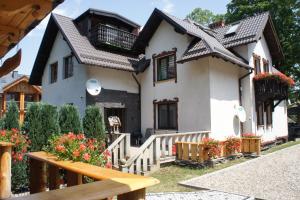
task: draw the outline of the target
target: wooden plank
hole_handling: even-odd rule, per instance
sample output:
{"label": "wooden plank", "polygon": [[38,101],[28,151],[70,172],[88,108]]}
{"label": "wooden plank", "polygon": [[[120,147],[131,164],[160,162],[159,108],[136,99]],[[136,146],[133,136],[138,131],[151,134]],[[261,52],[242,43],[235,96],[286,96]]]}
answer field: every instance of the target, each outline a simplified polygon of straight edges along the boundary
{"label": "wooden plank", "polygon": [[162,137],[161,140],[161,157],[165,157],[166,149],[166,137]]}
{"label": "wooden plank", "polygon": [[[140,182],[134,179],[128,179],[126,178],[122,179],[108,180],[95,182],[66,188],[59,190],[54,190],[47,192],[40,193],[28,196],[19,197],[12,200],[71,200],[69,199],[76,200],[86,200],[105,199],[114,196],[121,196],[120,199],[126,195],[122,196],[120,195],[136,191],[142,194],[135,196],[140,196],[137,199],[141,198],[143,192],[139,190],[143,190],[145,185],[151,186],[156,184],[160,182],[156,179],[149,177],[142,182]],[[130,196],[126,199],[130,200],[134,200],[135,197]]]}
{"label": "wooden plank", "polygon": [[250,142],[250,152],[256,152],[256,148],[254,147],[256,147],[255,140],[249,140]]}
{"label": "wooden plank", "polygon": [[205,158],[204,153],[203,144],[199,144],[198,149],[199,162],[202,163],[203,163],[205,159],[203,158]]}
{"label": "wooden plank", "polygon": [[8,145],[1,145],[0,143],[0,175],[1,173],[0,180],[0,199],[5,199],[10,197],[11,193],[11,156],[12,144]]}
{"label": "wooden plank", "polygon": [[47,176],[46,175],[46,164],[42,161],[31,158],[30,159],[29,181],[30,194],[32,194],[46,191]]}
{"label": "wooden plank", "polygon": [[118,178],[122,179],[122,178],[126,179],[131,178],[141,182],[143,182],[147,177],[138,176],[133,174],[125,173],[123,173],[119,171],[106,168],[104,168],[80,162],[64,161],[58,161],[56,157],[48,153],[44,152],[33,152],[26,155],[30,158],[34,159],[51,164],[60,168],[66,169],[66,170],[75,172],[76,173],[93,178],[96,180],[119,179]]}
{"label": "wooden plank", "polygon": [[177,142],[176,144],[177,148],[176,146],[177,150],[177,158],[178,160],[182,160],[182,150],[183,152],[182,147],[182,143],[181,142]]}
{"label": "wooden plank", "polygon": [[256,152],[259,157],[261,153],[261,141],[260,137],[257,141],[257,145],[256,143],[257,147],[257,151]]}
{"label": "wooden plank", "polygon": [[187,143],[183,143],[183,150],[182,159],[185,160],[189,160],[189,144]]}
{"label": "wooden plank", "polygon": [[71,171],[67,171],[67,187],[69,187],[82,184],[82,175]]}
{"label": "wooden plank", "polygon": [[117,200],[145,200],[146,198],[145,199],[146,192],[145,188],[131,192],[120,195],[118,195]]}
{"label": "wooden plank", "polygon": [[49,177],[49,189],[52,190],[59,189],[60,183],[60,181],[59,168],[53,165],[49,165],[48,167]]}
{"label": "wooden plank", "polygon": [[168,139],[168,156],[172,156],[172,149],[173,143],[173,139],[174,138],[170,137]]}
{"label": "wooden plank", "polygon": [[191,144],[191,160],[196,161],[197,159],[198,144]]}

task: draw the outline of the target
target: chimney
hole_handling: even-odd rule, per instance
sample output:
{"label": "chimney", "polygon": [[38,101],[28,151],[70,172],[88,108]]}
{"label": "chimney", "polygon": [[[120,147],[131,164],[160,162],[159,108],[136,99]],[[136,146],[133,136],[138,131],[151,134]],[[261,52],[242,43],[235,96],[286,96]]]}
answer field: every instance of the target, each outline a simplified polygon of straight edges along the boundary
{"label": "chimney", "polygon": [[12,74],[12,78],[17,78],[18,76],[18,71],[13,71]]}
{"label": "chimney", "polygon": [[213,29],[221,27],[224,27],[225,25],[225,20],[223,19],[218,21],[217,21],[210,24],[209,23],[209,28]]}

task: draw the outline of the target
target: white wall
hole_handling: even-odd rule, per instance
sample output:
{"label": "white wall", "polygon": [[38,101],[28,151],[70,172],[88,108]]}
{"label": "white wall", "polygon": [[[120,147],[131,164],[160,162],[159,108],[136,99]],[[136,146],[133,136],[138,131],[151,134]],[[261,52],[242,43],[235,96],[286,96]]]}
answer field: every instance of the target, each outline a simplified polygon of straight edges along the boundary
{"label": "white wall", "polygon": [[[85,96],[85,91],[86,73],[84,65],[78,64],[78,63],[75,57],[73,57],[73,61],[74,67],[73,76],[67,79],[63,79],[63,61],[64,57],[71,55],[71,50],[68,45],[63,39],[62,33],[58,32],[51,52],[48,60],[45,67],[42,79],[42,90],[43,92],[42,97],[42,101],[55,105],[59,106],[66,103],[72,103],[78,107],[81,114],[84,113],[86,103]],[[50,65],[58,61],[58,73],[57,82],[50,84]]]}
{"label": "white wall", "polygon": [[[179,98],[178,107],[178,125],[179,131],[183,131],[210,130],[209,103],[209,91],[208,68],[208,59],[201,59],[201,60],[190,62],[183,64],[177,64],[177,83],[173,80],[163,81],[155,83],[155,87],[153,87],[153,66],[152,59],[150,66],[146,70],[146,71],[138,76],[141,84],[141,114],[142,112],[141,121],[142,132],[145,133],[146,128],[153,128],[153,100],[160,100],[167,99],[172,100],[175,98]],[[146,49],[146,57],[151,59],[153,54],[158,54],[164,51],[169,51],[176,46],[177,50],[177,57],[179,57],[183,54],[190,42],[190,38],[186,35],[179,34],[175,32],[173,27],[164,21],[162,22],[150,41],[148,46]]]}
{"label": "white wall", "polygon": [[211,124],[211,137],[221,140],[225,140],[229,136],[240,136],[240,125],[239,121],[235,116],[235,107],[239,106],[239,84],[238,82],[241,72],[246,73],[247,71],[242,69],[238,66],[217,58],[210,58],[209,62],[210,64],[209,72],[210,88],[210,94]]}

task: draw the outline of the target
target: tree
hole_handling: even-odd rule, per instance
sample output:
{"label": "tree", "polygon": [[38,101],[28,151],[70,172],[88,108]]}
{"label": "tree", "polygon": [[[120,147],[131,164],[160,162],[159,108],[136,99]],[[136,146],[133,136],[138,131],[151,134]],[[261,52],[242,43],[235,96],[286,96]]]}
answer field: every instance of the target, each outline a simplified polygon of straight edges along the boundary
{"label": "tree", "polygon": [[8,130],[11,130],[13,128],[19,129],[19,110],[16,102],[12,101],[11,101],[8,106],[8,109],[4,119],[4,128]]}
{"label": "tree", "polygon": [[298,0],[251,0],[252,1],[244,0],[232,0],[227,6],[227,14],[225,15],[226,23],[228,23],[242,19],[249,16],[252,16],[261,12],[270,11],[271,16],[273,21],[283,49],[285,60],[278,66],[280,70],[294,78],[296,82],[296,86],[290,93],[290,97],[294,101],[299,100],[300,76],[300,66],[299,68],[300,60],[300,1]]}
{"label": "tree", "polygon": [[76,134],[80,133],[82,131],[80,119],[78,111],[76,107],[72,105],[64,105],[60,108],[59,115],[59,124],[61,132],[62,134],[72,132]]}
{"label": "tree", "polygon": [[207,26],[212,23],[223,19],[224,17],[224,15],[219,14],[215,14],[209,10],[199,8],[195,8],[190,14],[188,14],[186,18],[190,19],[199,23]]}
{"label": "tree", "polygon": [[96,106],[88,106],[85,111],[85,115],[83,118],[83,129],[86,136],[92,138],[96,138],[99,140],[104,141],[106,136],[105,133],[105,127],[102,116],[98,107]]}

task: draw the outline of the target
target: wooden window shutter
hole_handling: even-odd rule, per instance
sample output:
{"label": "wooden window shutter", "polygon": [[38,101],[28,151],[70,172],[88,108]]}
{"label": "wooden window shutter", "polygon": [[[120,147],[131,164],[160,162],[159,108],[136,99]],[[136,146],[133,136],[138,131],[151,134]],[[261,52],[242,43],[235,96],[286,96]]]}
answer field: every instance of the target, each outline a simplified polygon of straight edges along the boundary
{"label": "wooden window shutter", "polygon": [[259,105],[258,103],[257,110],[257,125],[260,126],[264,125],[264,107],[262,103],[260,103]]}

